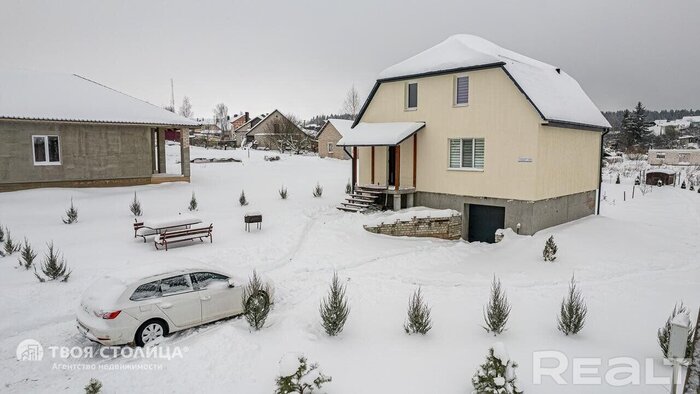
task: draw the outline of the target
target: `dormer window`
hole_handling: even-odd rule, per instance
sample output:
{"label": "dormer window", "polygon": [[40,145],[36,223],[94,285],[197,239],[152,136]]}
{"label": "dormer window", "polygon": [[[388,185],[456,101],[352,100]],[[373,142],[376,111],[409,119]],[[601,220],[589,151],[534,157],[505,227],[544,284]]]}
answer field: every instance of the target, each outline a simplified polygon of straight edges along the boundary
{"label": "dormer window", "polygon": [[406,110],[413,110],[417,109],[418,103],[418,97],[417,99],[418,91],[418,82],[409,82],[406,86]]}

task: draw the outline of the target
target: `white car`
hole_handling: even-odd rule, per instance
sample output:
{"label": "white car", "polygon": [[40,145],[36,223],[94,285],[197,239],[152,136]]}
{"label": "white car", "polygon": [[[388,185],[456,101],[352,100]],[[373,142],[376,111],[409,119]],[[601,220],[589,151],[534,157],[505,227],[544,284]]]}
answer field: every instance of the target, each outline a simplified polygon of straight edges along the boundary
{"label": "white car", "polygon": [[[115,277],[107,277],[98,281],[84,293],[77,314],[77,329],[89,339],[104,345],[118,345],[135,343],[140,346],[163,337],[170,333],[243,313],[243,287],[226,274],[211,269],[185,269],[147,277],[133,281],[129,281]],[[269,302],[269,296],[263,293],[264,302]]]}

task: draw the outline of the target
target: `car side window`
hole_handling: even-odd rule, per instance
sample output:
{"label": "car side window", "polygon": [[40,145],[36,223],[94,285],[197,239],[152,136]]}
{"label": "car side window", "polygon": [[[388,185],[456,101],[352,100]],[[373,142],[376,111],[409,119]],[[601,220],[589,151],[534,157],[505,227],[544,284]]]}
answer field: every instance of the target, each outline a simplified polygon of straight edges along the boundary
{"label": "car side window", "polygon": [[198,272],[192,274],[193,280],[197,289],[215,288],[221,288],[228,287],[228,282],[229,278],[223,275],[215,273],[207,272]]}
{"label": "car side window", "polygon": [[153,298],[160,296],[160,286],[159,281],[153,281],[155,282],[150,282],[139,286],[130,297],[130,300],[135,301]]}
{"label": "car side window", "polygon": [[193,290],[192,289],[192,285],[188,275],[182,275],[160,280],[160,290],[163,296],[173,295]]}

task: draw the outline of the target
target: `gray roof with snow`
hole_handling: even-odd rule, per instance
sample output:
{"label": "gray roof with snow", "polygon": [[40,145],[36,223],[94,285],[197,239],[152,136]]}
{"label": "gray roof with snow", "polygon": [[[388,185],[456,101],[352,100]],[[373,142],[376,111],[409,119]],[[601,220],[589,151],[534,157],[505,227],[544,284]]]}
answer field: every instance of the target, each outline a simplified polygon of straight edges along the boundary
{"label": "gray roof with snow", "polygon": [[199,123],[118,91],[77,75],[46,72],[0,70],[0,119],[37,120],[129,124],[197,127]]}
{"label": "gray roof with snow", "polygon": [[379,81],[468,68],[477,68],[481,66],[502,66],[527,96],[545,120],[607,128],[611,127],[600,111],[583,90],[576,80],[556,67],[530,58],[503,48],[485,39],[471,35],[462,34],[449,37],[444,41],[416,55],[386,69],[379,74]]}

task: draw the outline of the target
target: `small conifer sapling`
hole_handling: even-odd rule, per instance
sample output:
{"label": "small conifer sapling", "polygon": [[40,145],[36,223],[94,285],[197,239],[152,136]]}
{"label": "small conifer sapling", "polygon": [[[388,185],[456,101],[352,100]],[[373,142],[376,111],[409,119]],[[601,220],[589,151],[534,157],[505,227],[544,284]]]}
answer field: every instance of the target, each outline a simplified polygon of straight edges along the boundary
{"label": "small conifer sapling", "polygon": [[330,336],[334,336],[342,332],[349,313],[348,299],[346,295],[346,286],[340,283],[337,273],[334,273],[329,291],[328,296],[322,300],[319,309],[324,330]]}
{"label": "small conifer sapling", "polygon": [[506,324],[508,320],[511,307],[504,290],[502,289],[500,280],[494,276],[491,288],[490,299],[484,310],[484,315],[485,325],[483,327],[486,331],[494,334],[494,336],[502,333],[505,329]]}
{"label": "small conifer sapling", "polygon": [[76,208],[74,206],[72,198],[71,199],[71,203],[69,208],[66,212],[66,218],[62,219],[62,221],[66,224],[70,224],[75,223],[78,219],[78,212]]}
{"label": "small conifer sapling", "polygon": [[408,310],[407,312],[408,316],[406,321],[404,324],[404,329],[406,333],[411,334],[418,333],[424,335],[428,333],[432,327],[431,310],[423,298],[420,286],[413,294],[409,300]]}

